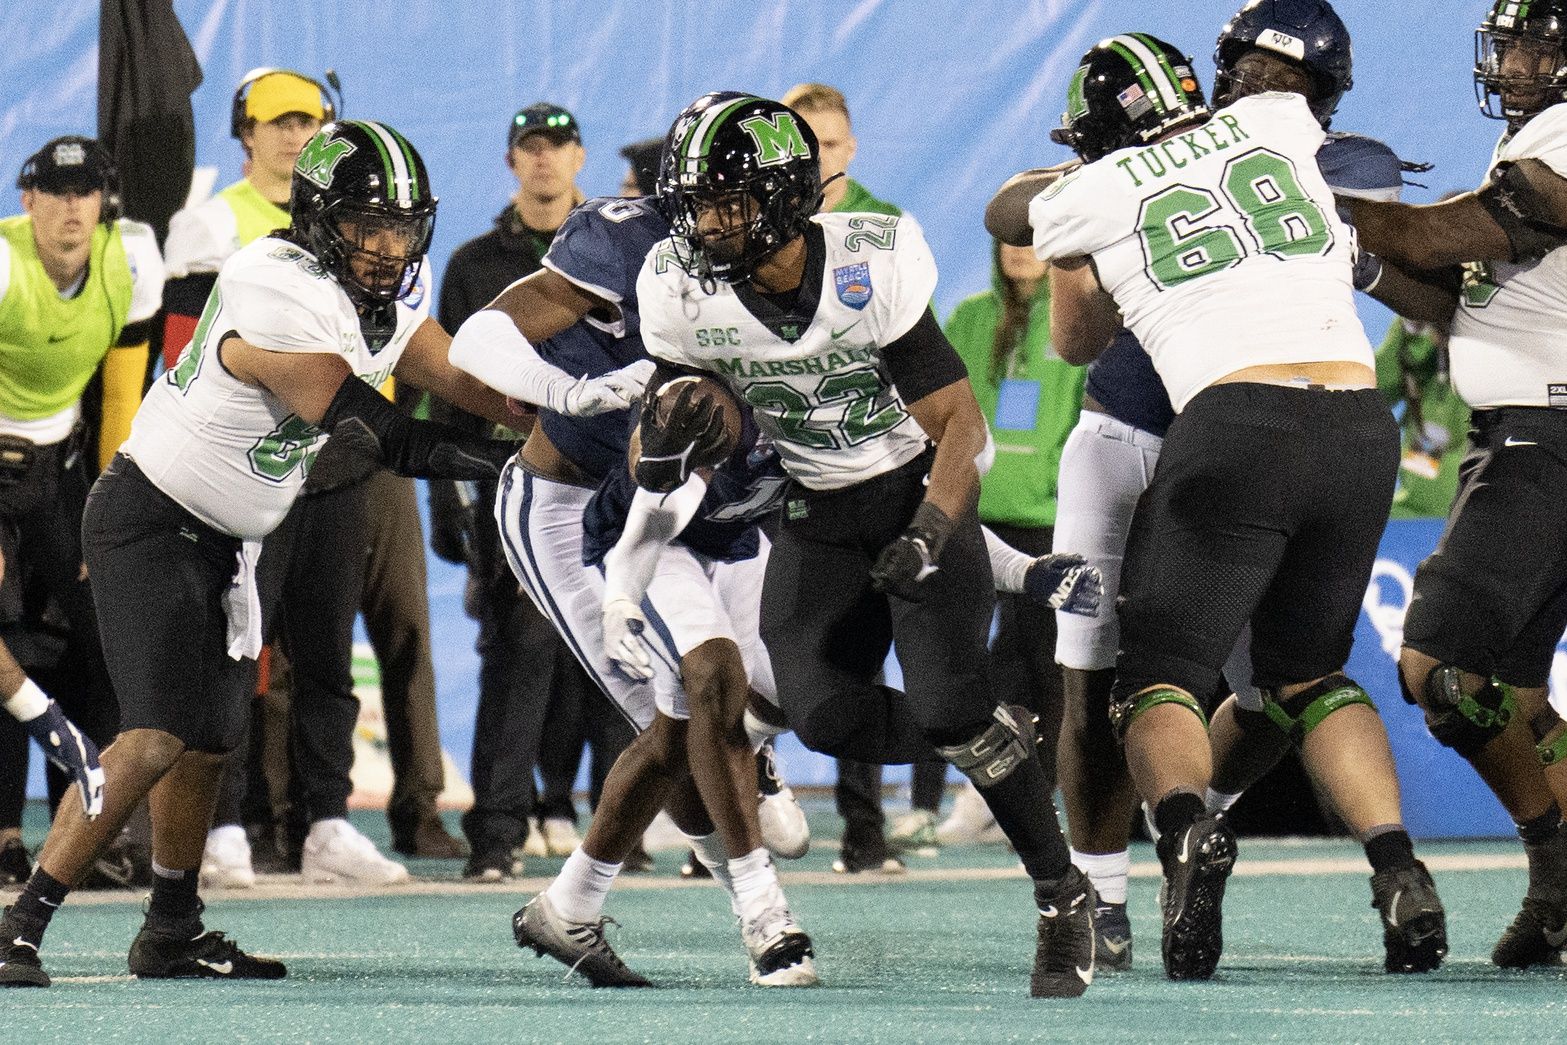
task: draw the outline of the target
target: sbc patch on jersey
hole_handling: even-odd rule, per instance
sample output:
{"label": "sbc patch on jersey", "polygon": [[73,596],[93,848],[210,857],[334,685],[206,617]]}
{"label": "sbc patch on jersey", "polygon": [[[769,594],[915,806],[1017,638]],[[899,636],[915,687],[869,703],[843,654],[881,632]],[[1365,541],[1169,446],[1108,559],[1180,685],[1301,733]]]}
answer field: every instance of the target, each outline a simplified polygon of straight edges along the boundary
{"label": "sbc patch on jersey", "polygon": [[871,284],[870,267],[868,263],[863,262],[834,268],[833,273],[837,296],[842,303],[857,310],[863,310],[872,297],[873,289]]}

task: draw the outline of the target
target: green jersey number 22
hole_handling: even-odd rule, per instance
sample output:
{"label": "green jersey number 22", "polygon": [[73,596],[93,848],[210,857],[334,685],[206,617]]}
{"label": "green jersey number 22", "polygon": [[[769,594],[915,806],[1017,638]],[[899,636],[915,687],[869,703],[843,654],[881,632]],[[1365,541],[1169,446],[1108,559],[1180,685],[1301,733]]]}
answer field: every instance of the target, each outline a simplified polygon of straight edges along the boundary
{"label": "green jersey number 22", "polygon": [[[1327,254],[1334,242],[1331,227],[1322,209],[1302,188],[1293,164],[1285,156],[1260,148],[1228,163],[1221,186],[1224,199],[1209,189],[1176,184],[1144,201],[1139,216],[1139,231],[1150,278],[1162,291],[1233,267],[1250,254],[1263,253],[1280,259]],[[1227,208],[1239,215],[1239,223],[1224,220]]]}

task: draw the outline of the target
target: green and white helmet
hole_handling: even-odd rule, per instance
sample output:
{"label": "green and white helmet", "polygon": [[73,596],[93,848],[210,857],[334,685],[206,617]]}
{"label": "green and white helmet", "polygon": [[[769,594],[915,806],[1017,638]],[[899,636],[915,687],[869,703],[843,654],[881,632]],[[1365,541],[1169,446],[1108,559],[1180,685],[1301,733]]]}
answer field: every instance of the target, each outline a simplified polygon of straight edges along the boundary
{"label": "green and white helmet", "polygon": [[1131,33],[1103,40],[1086,53],[1070,84],[1062,125],[1051,133],[1052,139],[1073,149],[1087,163],[1120,149],[1151,142],[1178,127],[1196,122],[1210,114],[1207,103],[1190,61],[1179,49],[1146,33]]}

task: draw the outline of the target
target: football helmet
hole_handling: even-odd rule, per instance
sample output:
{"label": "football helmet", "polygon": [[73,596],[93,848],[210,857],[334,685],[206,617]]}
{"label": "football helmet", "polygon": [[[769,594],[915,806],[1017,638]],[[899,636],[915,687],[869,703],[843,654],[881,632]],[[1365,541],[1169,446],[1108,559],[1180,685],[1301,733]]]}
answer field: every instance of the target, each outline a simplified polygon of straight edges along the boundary
{"label": "football helmet", "polygon": [[667,136],[659,174],[659,196],[671,223],[676,258],[685,270],[706,284],[745,282],[761,262],[804,232],[822,197],[816,137],[804,119],[785,105],[751,95],[727,93],[706,95],[680,114]]}
{"label": "football helmet", "polygon": [[328,124],[308,141],[295,164],[291,192],[292,230],[299,241],[339,283],[356,303],[373,307],[401,299],[412,290],[433,234],[437,206],[422,159],[405,137],[384,123],[345,119]]}
{"label": "football helmet", "polygon": [[1201,87],[1193,72],[1191,59],[1174,46],[1147,34],[1133,33],[1102,40],[1086,53],[1069,86],[1066,110],[1060,127],[1051,132],[1052,139],[1073,149],[1087,163],[1120,149],[1149,143],[1179,127],[1201,121],[1210,111]]}
{"label": "football helmet", "polygon": [[1495,0],[1487,17],[1476,31],[1474,80],[1477,100],[1485,116],[1519,125],[1547,107],[1567,99],[1567,0]]}
{"label": "football helmet", "polygon": [[1349,31],[1328,0],[1250,0],[1221,30],[1213,57],[1217,68],[1213,89],[1214,104],[1223,105],[1233,101],[1238,84],[1237,63],[1249,51],[1260,49],[1297,63],[1309,74],[1317,86],[1309,107],[1326,129],[1343,95],[1352,88],[1352,49]]}

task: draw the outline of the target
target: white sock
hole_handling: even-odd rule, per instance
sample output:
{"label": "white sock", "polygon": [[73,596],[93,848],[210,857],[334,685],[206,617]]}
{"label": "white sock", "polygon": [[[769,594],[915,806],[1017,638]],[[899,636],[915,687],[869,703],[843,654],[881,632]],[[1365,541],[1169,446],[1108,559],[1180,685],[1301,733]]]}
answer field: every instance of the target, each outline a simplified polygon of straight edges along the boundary
{"label": "white sock", "polygon": [[579,845],[567,859],[561,871],[546,890],[552,904],[565,920],[577,922],[590,922],[598,919],[609,891],[623,865],[595,860],[587,855]]}
{"label": "white sock", "polygon": [[1208,813],[1217,813],[1226,811],[1235,804],[1241,796],[1241,793],[1232,794],[1220,792],[1210,787],[1206,789],[1205,804]]}
{"label": "white sock", "polygon": [[1127,900],[1127,885],[1131,860],[1129,850],[1106,854],[1090,854],[1071,849],[1070,854],[1072,863],[1090,878],[1101,901],[1106,903],[1125,904]]}
{"label": "white sock", "polygon": [[988,550],[996,590],[1001,593],[1018,594],[1024,590],[1024,576],[1034,561],[1033,557],[1017,550],[1004,542],[987,527],[982,527]]}
{"label": "white sock", "polygon": [[761,915],[776,898],[779,892],[777,873],[764,846],[744,856],[731,858],[728,862],[728,871],[734,882],[735,899],[740,917],[753,919]]}
{"label": "white sock", "polygon": [[715,880],[724,889],[730,900],[731,911],[740,918],[740,907],[736,894],[736,887],[730,872],[727,851],[717,831],[704,836],[687,836],[693,852],[700,863],[709,870]]}
{"label": "white sock", "polygon": [[24,677],[24,681],[15,693],[4,701],[5,708],[18,722],[25,723],[33,720],[46,712],[48,708],[49,698],[32,679]]}

